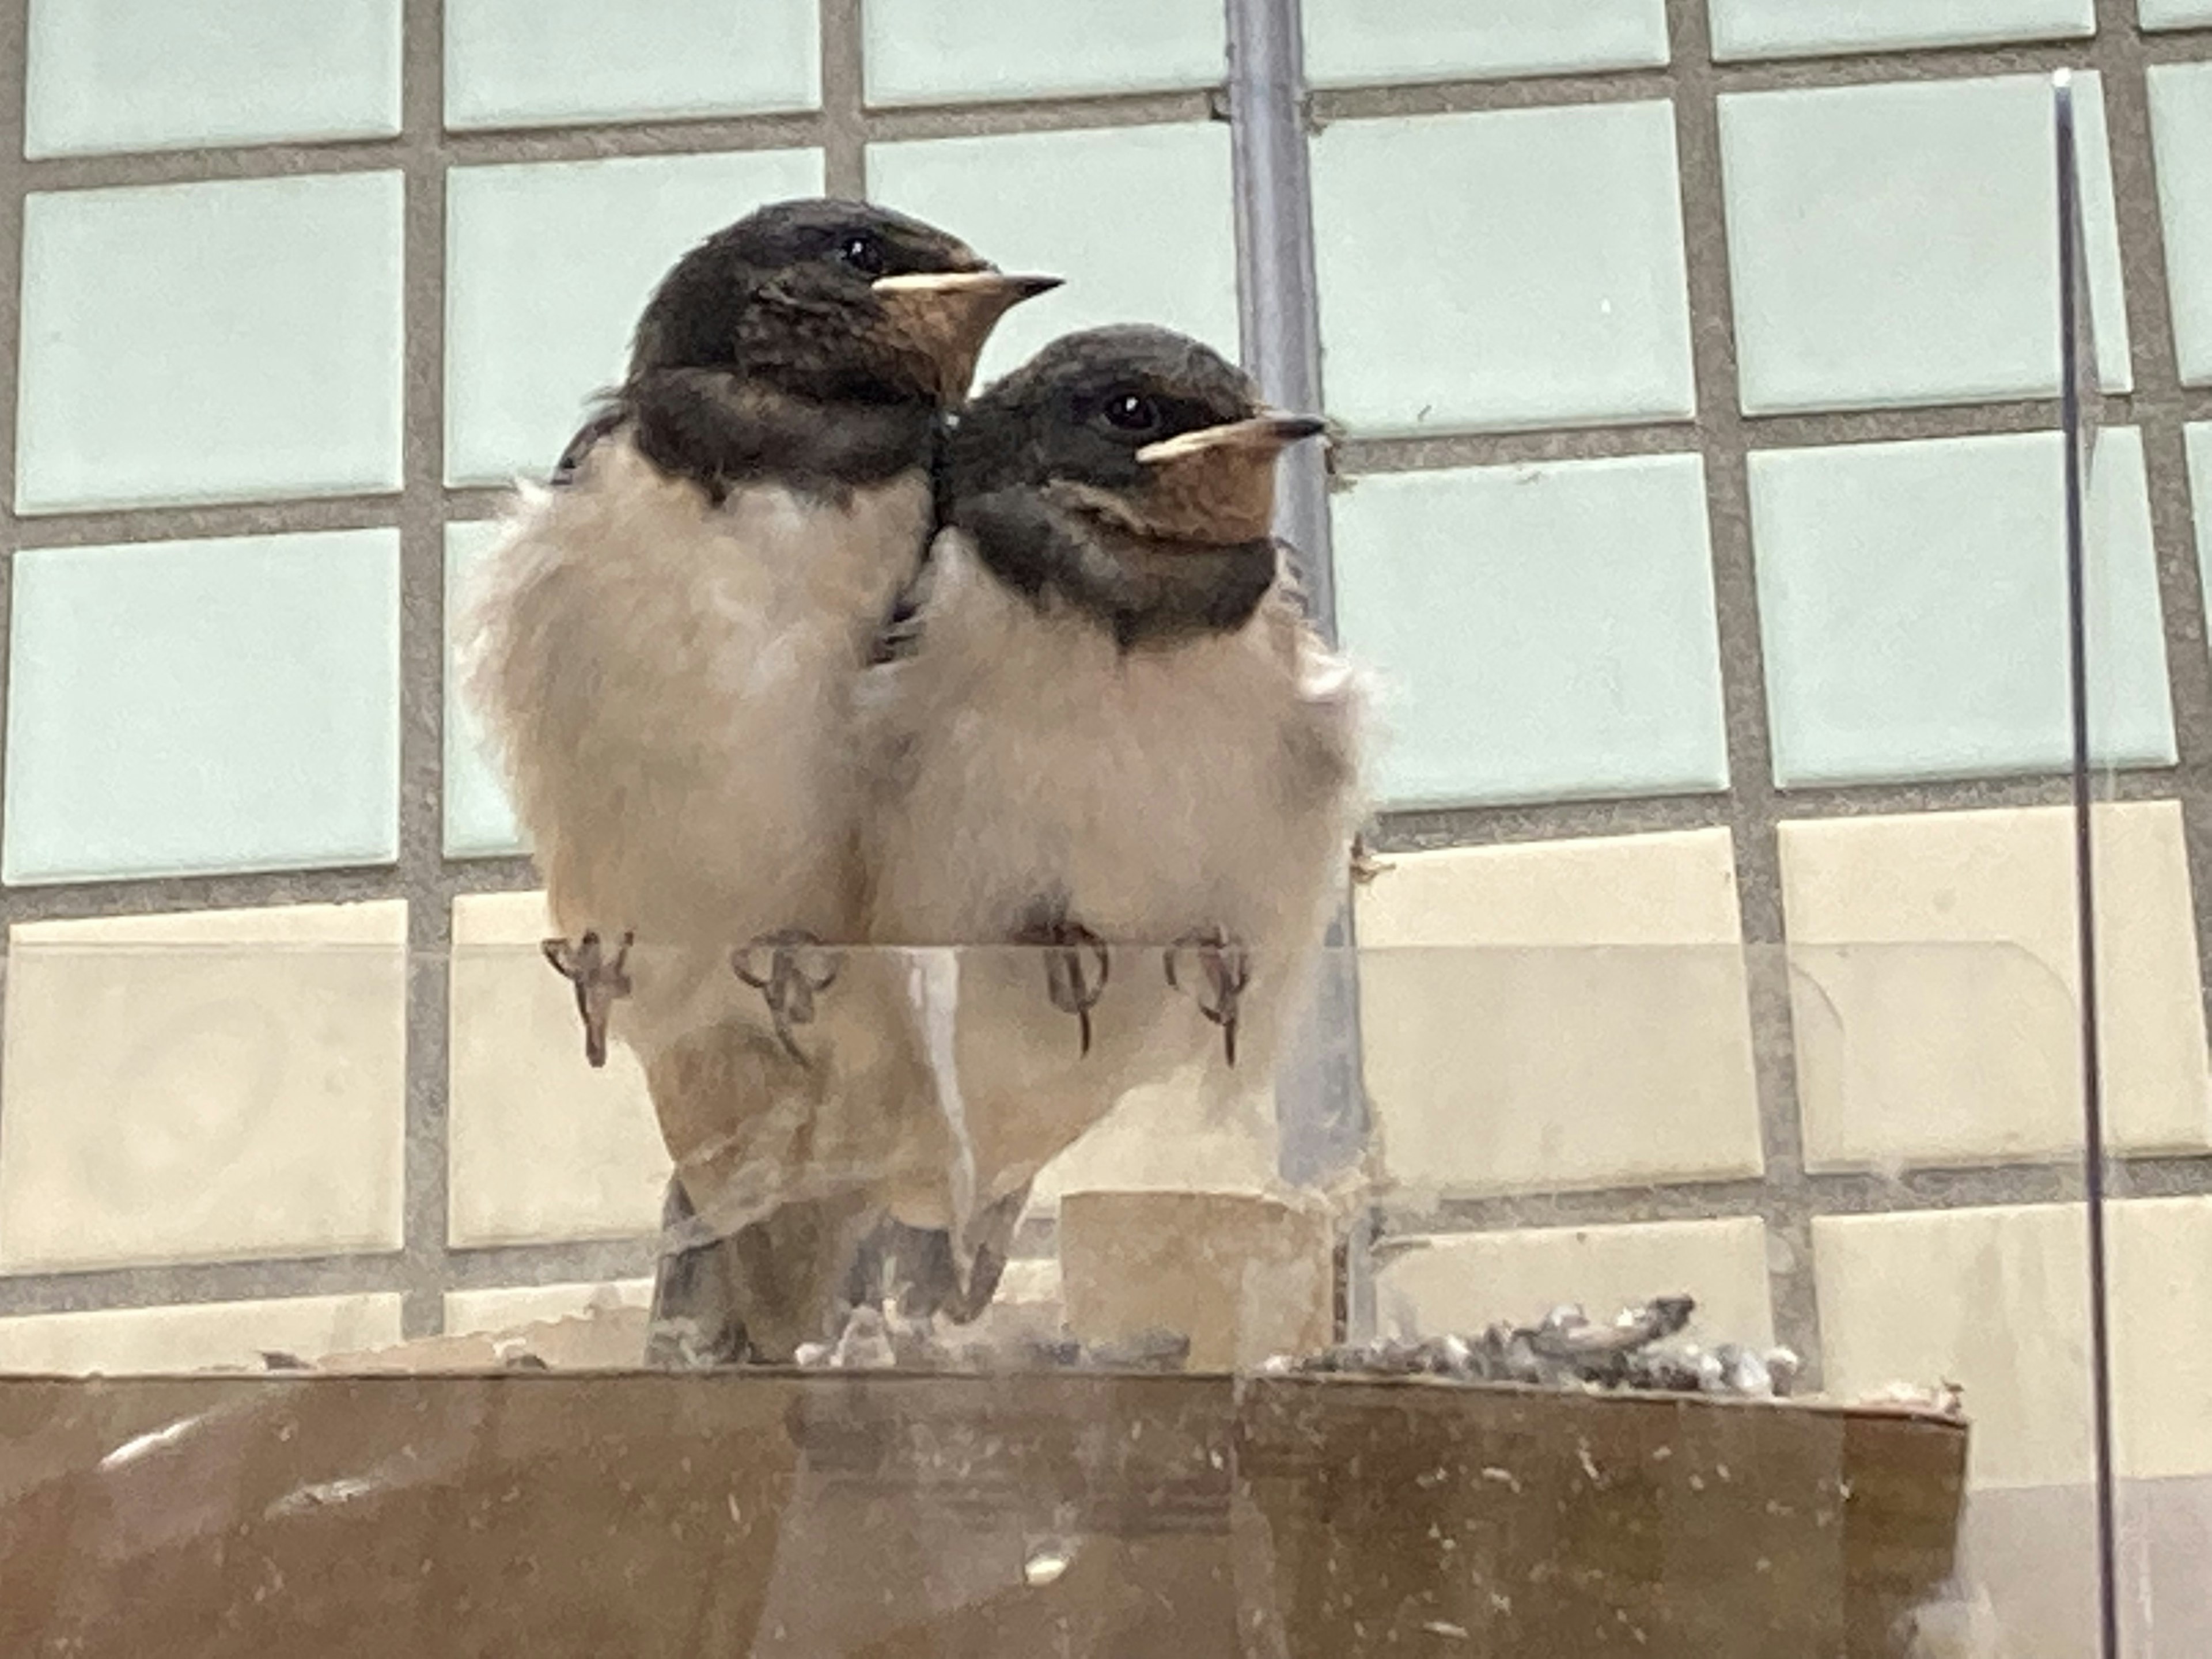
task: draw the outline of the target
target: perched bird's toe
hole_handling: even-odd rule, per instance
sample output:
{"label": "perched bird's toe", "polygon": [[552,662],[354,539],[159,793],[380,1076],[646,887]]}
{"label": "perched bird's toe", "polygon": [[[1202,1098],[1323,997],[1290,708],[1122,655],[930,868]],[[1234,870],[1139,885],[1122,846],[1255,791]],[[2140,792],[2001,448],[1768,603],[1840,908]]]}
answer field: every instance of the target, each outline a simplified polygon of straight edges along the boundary
{"label": "perched bird's toe", "polygon": [[597,930],[587,930],[577,941],[558,937],[542,941],[541,951],[550,965],[572,984],[580,1018],[584,1026],[586,1062],[595,1069],[605,1066],[607,1056],[607,1032],[613,1002],[630,994],[633,986],[626,966],[635,934],[625,931],[617,949],[610,957]]}

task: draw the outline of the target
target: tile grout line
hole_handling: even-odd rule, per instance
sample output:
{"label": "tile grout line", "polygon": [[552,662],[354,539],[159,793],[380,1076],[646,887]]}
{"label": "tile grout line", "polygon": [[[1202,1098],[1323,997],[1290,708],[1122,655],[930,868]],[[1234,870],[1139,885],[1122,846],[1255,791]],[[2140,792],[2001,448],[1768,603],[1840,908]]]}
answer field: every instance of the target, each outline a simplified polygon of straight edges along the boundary
{"label": "tile grout line", "polygon": [[[1351,487],[1367,476],[1457,468],[1590,460],[1698,452],[1700,429],[1692,420],[1608,422],[1594,416],[1587,424],[1412,434],[1352,434],[1340,445],[1334,465],[1340,487]],[[2058,433],[2058,405],[2056,398],[2022,397],[1987,401],[1858,409],[1832,409],[1738,416],[1741,440],[1748,452]],[[2154,415],[2168,413],[2176,401],[2190,416],[2212,416],[2212,389],[2186,389],[2174,393],[2112,393],[2105,398],[2107,426],[2139,424],[2138,403]]]}
{"label": "tile grout line", "polygon": [[[0,1277],[0,1316],[166,1307],[253,1300],[406,1291],[414,1276],[404,1251],[192,1261],[30,1272]],[[1383,1237],[1431,1235],[1471,1237],[1487,1232],[1784,1216],[1770,1185],[1760,1179],[1683,1178],[1666,1184],[1440,1196],[1419,1203],[1382,1203]],[[1821,1216],[1933,1213],[2018,1206],[2063,1207],[2079,1203],[2079,1160],[2057,1157],[1984,1165],[1914,1167],[1897,1176],[1850,1170],[1817,1171],[1806,1177]],[[644,1236],[453,1246],[447,1252],[447,1289],[532,1288],[641,1277],[651,1271],[655,1240]],[[2212,1157],[2123,1152],[2116,1160],[2131,1200],[2212,1196]],[[1025,1224],[1018,1252],[1024,1257],[1050,1254],[1054,1222],[1043,1218]]]}
{"label": "tile grout line", "polygon": [[[1732,793],[1706,793],[1480,803],[1450,806],[1395,808],[1382,814],[1376,849],[1386,854],[1470,848],[1542,840],[1623,836],[1727,824],[1735,814]],[[1771,789],[1771,811],[1776,821],[2066,805],[2071,798],[2065,774],[2055,761],[2040,770],[1987,776],[1899,779]],[[2194,790],[2212,791],[2212,756],[2174,766],[2126,769],[2106,779],[2107,798],[2122,803],[2172,799]]]}
{"label": "tile grout line", "polygon": [[1784,927],[1762,641],[1751,529],[1745,425],[1741,414],[1717,86],[1705,0],[1668,0],[1667,16],[1674,94],[1673,103],[1696,398],[1703,459],[1729,785],[1728,823],[1732,843],[1769,1226],[1769,1284],[1777,1337],[1806,1358],[1808,1386],[1818,1387],[1822,1366],[1811,1246],[1811,1196],[1805,1177],[1789,983],[1778,949]]}
{"label": "tile grout line", "polygon": [[[0,1277],[0,1316],[128,1310],[317,1297],[399,1294],[404,1299],[421,1285],[417,1267],[402,1252],[178,1262],[80,1269],[48,1269]],[[648,1235],[623,1239],[592,1239],[454,1248],[447,1254],[440,1290],[532,1288],[560,1284],[593,1284],[651,1274],[657,1242]]]}
{"label": "tile grout line", "polygon": [[[2177,769],[2200,985],[2199,1004],[2212,1025],[2212,653],[2208,653],[2205,605],[2184,429],[2187,411],[2182,392],[2149,106],[2144,40],[2136,27],[2134,0],[2097,0],[2100,34],[2093,60],[2101,87],[2131,360],[2152,524],[2168,695],[2179,766]],[[2109,793],[2110,775],[2097,781],[2100,794]]]}
{"label": "tile grout line", "polygon": [[824,191],[829,196],[860,199],[866,196],[866,145],[869,134],[865,106],[864,24],[861,0],[819,0],[820,58],[820,139],[823,153]]}
{"label": "tile grout line", "polygon": [[[1760,1217],[1771,1224],[1786,1222],[1801,1211],[1814,1218],[1954,1212],[2018,1206],[2079,1206],[2081,1169],[2077,1157],[2054,1152],[2049,1157],[1984,1164],[1914,1166],[1895,1175],[1857,1170],[1823,1170],[1807,1173],[1803,1184],[1809,1199],[1778,1201],[1773,1185],[1762,1178],[1683,1177],[1662,1183],[1480,1194],[1449,1194],[1413,1203],[1383,1206],[1387,1237],[1448,1235]],[[2113,1161],[2130,1179],[2130,1200],[2212,1195],[2212,1157],[2123,1152]]]}
{"label": "tile grout line", "polygon": [[404,0],[402,152],[404,161],[404,487],[398,516],[402,562],[399,888],[407,902],[409,952],[405,977],[403,1336],[434,1335],[443,1330],[443,1288],[447,1280],[447,995],[452,917],[442,880],[444,629],[443,434],[446,168],[443,149],[443,0]]}
{"label": "tile grout line", "polygon": [[[27,5],[0,5],[0,272],[4,272],[4,286],[0,286],[0,424],[6,436],[0,443],[0,533],[5,533],[5,547],[0,547],[0,845],[3,845],[8,826],[5,805],[9,745],[5,740],[10,700],[15,554],[21,544],[21,522],[15,511],[20,428],[21,327],[24,262],[25,165],[22,156],[27,73]],[[0,924],[12,924],[21,914],[15,891],[0,886]],[[4,1108],[0,1108],[0,1145],[5,1145]],[[0,963],[0,987],[5,987],[6,965]]]}
{"label": "tile grout line", "polygon": [[[2082,36],[1895,48],[1716,62],[1707,50],[1691,68],[1702,83],[1721,94],[2039,75],[2086,61],[2093,37]],[[1466,78],[1427,83],[1379,83],[1316,88],[1315,118],[1321,122],[1481,112],[1669,98],[1685,83],[1683,62],[1678,52],[1668,64]]]}
{"label": "tile grout line", "polygon": [[[1409,434],[1352,434],[1340,441],[1330,461],[1333,488],[1350,489],[1365,477],[1467,467],[1581,461],[1700,452],[1700,438],[1694,422],[1680,421]],[[233,502],[110,507],[37,515],[13,520],[15,546],[69,546],[383,527],[397,521],[400,497],[390,495],[283,497]],[[2056,432],[2057,404],[2047,398],[1855,410],[1841,410],[1740,417],[1749,450]],[[2107,425],[2138,425],[2146,419],[2212,420],[2212,387],[2107,395]],[[445,518],[459,522],[491,517],[506,493],[497,483],[442,484]]]}
{"label": "tile grout line", "polygon": [[[814,148],[823,144],[823,107],[672,121],[654,118],[496,130],[462,129],[440,134],[441,150],[453,166],[528,165]],[[27,188],[56,192],[403,169],[410,155],[404,135],[398,138],[231,144],[46,157],[22,162]],[[866,123],[878,140],[919,140],[1170,125],[1209,119],[1212,89],[1195,87],[1176,90],[920,106],[889,106],[866,111]],[[837,56],[825,52],[822,65],[831,92],[828,106],[861,111],[859,10],[855,0],[823,0],[824,42],[850,40],[848,81],[840,83]],[[837,93],[848,85],[852,96],[841,101]]]}

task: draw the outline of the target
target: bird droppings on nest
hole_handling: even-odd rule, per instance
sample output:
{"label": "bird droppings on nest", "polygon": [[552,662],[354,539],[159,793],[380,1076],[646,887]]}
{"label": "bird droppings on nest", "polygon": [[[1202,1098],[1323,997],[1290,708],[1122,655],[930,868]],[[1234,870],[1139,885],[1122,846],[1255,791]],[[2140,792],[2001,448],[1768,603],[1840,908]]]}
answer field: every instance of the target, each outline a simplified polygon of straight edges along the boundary
{"label": "bird droppings on nest", "polygon": [[1428,1376],[1462,1382],[1504,1382],[1550,1388],[1686,1394],[1753,1399],[1787,1398],[1802,1370],[1798,1355],[1786,1347],[1756,1348],[1727,1342],[1711,1348],[1669,1341],[1686,1328],[1697,1305],[1692,1297],[1674,1294],[1623,1310],[1609,1324],[1594,1323],[1577,1304],[1557,1306],[1533,1328],[1500,1322],[1473,1337],[1449,1334],[1419,1340],[1390,1337],[1335,1346],[1310,1356],[1278,1355],[1262,1364],[1263,1374]]}
{"label": "bird droppings on nest", "polygon": [[[1803,1369],[1799,1355],[1788,1347],[1722,1343],[1708,1347],[1679,1340],[1697,1309],[1692,1297],[1672,1294],[1626,1308],[1608,1322],[1594,1322],[1579,1305],[1562,1304],[1530,1327],[1499,1322],[1474,1337],[1449,1333],[1417,1340],[1391,1335],[1302,1355],[1276,1354],[1260,1364],[1259,1375],[1275,1377],[1415,1378],[1462,1383],[1500,1383],[1588,1392],[1635,1392],[1753,1401],[1793,1398]],[[1115,1342],[1086,1344],[1030,1321],[1012,1319],[994,1333],[948,1340],[935,1321],[905,1317],[888,1304],[852,1310],[836,1340],[803,1345],[796,1359],[802,1369],[982,1373],[1048,1370],[1179,1372],[1187,1367],[1191,1344],[1186,1335],[1169,1331],[1149,1332]],[[1899,1383],[1857,1397],[1850,1403],[1962,1416],[1962,1391],[1948,1382],[1931,1389]]]}
{"label": "bird droppings on nest", "polygon": [[1177,1332],[1146,1332],[1120,1341],[1086,1345],[1066,1335],[1020,1328],[958,1340],[947,1340],[933,1320],[906,1317],[888,1302],[881,1307],[862,1306],[851,1310],[836,1340],[803,1345],[796,1353],[797,1364],[805,1369],[998,1371],[1011,1370],[1081,1370],[1174,1372],[1184,1370],[1190,1349],[1189,1338]]}

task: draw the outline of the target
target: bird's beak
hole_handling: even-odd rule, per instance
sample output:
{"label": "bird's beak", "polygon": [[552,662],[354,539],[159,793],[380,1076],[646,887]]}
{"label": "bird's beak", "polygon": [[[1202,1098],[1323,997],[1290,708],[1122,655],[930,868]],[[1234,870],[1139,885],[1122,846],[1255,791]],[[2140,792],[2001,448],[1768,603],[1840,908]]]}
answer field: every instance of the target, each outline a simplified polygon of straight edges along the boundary
{"label": "bird's beak", "polygon": [[1176,435],[1138,450],[1136,459],[1149,470],[1146,516],[1185,545],[1235,545],[1264,538],[1273,532],[1275,459],[1291,444],[1325,434],[1328,424],[1321,418],[1270,410],[1258,416]]}
{"label": "bird's beak", "polygon": [[982,348],[1002,316],[1015,306],[1062,285],[1062,279],[1049,276],[1012,274],[988,270],[896,275],[876,279],[872,285],[894,328],[939,367],[940,393],[948,407],[965,399]]}
{"label": "bird's beak", "polygon": [[1260,416],[1186,433],[1139,449],[1136,459],[1148,465],[1165,465],[1224,452],[1269,463],[1290,444],[1325,434],[1328,424],[1322,418],[1269,411]]}

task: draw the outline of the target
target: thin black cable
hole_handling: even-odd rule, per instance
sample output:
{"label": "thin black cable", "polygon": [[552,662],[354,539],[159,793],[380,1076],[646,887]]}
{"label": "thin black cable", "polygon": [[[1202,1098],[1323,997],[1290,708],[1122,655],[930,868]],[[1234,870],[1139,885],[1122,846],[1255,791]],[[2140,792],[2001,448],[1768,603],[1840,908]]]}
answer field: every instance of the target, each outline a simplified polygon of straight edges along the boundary
{"label": "thin black cable", "polygon": [[2069,73],[2055,77],[2058,207],[2062,422],[2063,432],[2069,696],[2084,1129],[2084,1192],[2087,1225],[2093,1470],[2100,1659],[2120,1659],[2116,1491],[2112,1463],[2112,1392],[2106,1270],[2105,1159],[2091,805],[2084,490],[2082,267],[2075,114]]}

